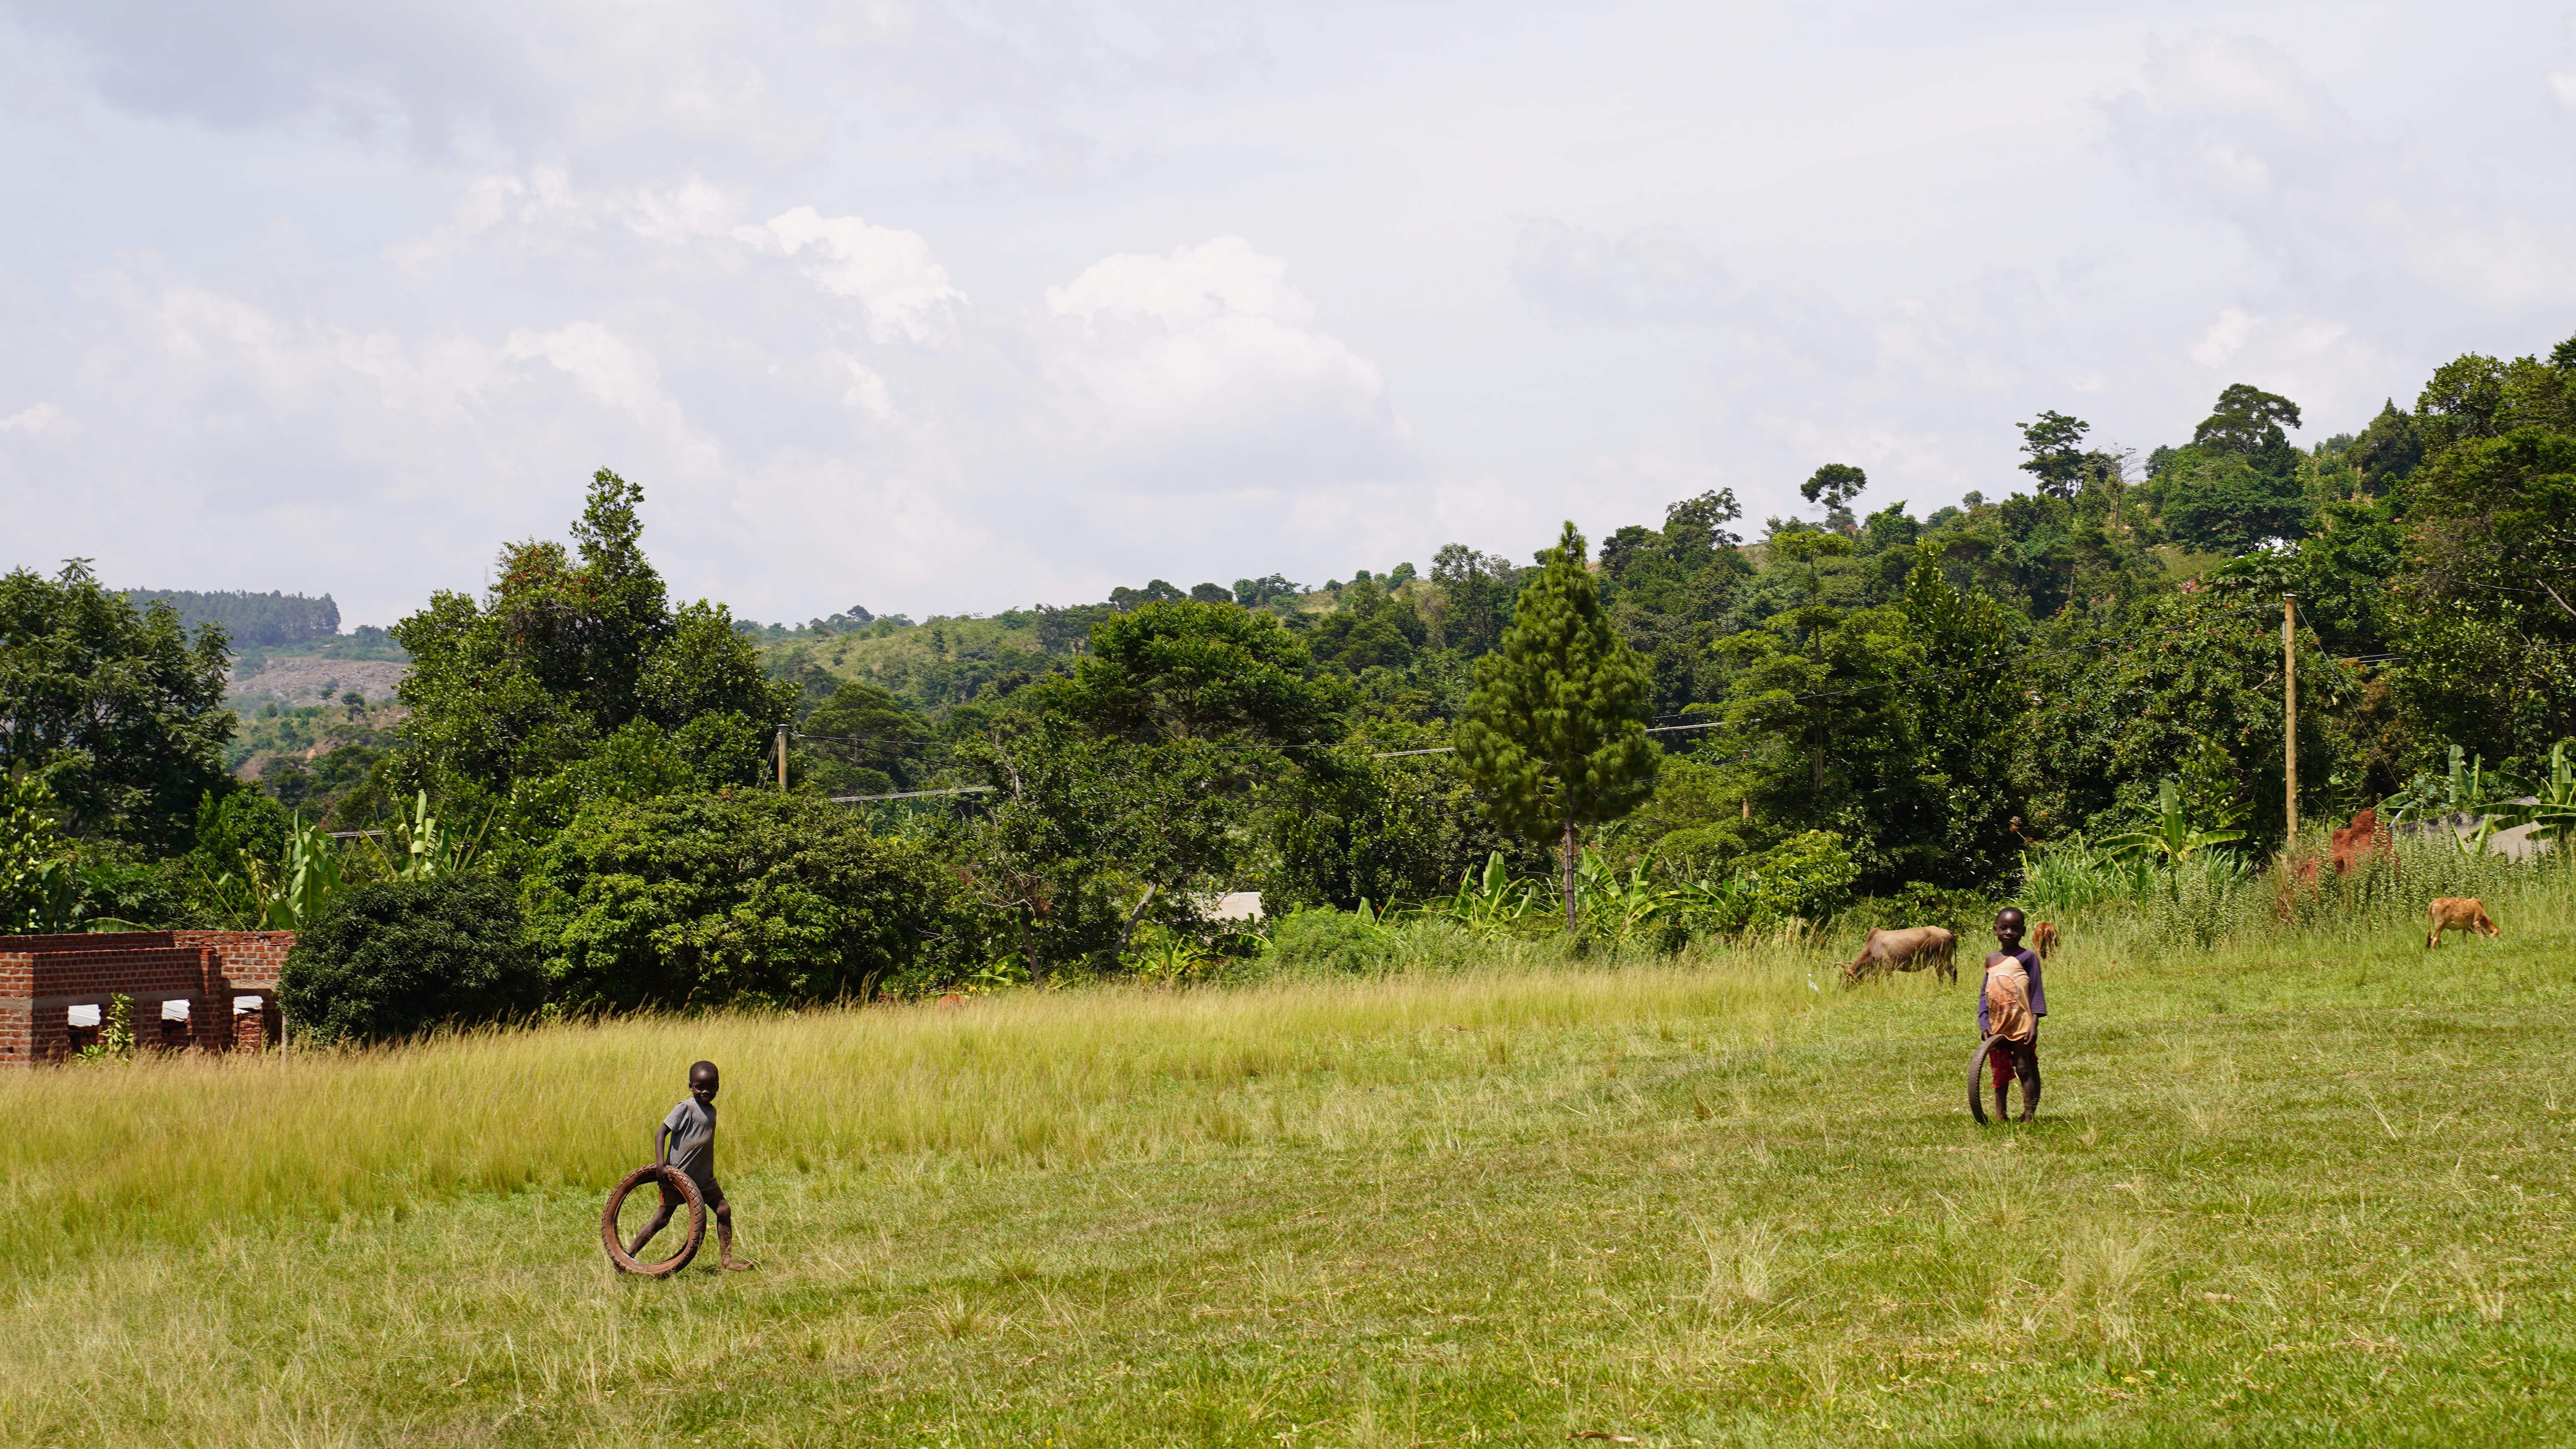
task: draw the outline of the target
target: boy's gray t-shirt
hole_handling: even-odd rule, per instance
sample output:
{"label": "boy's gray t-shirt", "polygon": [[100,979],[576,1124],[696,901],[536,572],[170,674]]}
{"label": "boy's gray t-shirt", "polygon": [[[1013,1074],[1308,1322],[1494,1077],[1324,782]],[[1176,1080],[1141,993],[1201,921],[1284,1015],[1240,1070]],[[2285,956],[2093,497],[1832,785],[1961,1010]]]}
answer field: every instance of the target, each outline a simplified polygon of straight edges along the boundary
{"label": "boy's gray t-shirt", "polygon": [[672,1108],[663,1125],[669,1132],[669,1163],[702,1185],[713,1184],[714,1141],[716,1126],[715,1109],[711,1103],[702,1105],[693,1097],[683,1099]]}

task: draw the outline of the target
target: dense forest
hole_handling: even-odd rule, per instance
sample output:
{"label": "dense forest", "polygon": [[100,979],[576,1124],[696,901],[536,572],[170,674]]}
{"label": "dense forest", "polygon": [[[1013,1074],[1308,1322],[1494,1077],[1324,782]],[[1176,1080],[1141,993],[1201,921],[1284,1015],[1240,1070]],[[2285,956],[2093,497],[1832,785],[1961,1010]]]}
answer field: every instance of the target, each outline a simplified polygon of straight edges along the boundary
{"label": "dense forest", "polygon": [[331,638],[339,631],[340,613],[329,593],[317,598],[273,592],[262,594],[245,591],[194,592],[178,590],[128,589],[124,597],[139,607],[163,602],[176,611],[183,629],[212,625],[220,628],[235,647],[301,644]]}
{"label": "dense forest", "polygon": [[[367,720],[364,752],[251,788],[222,768],[235,723],[218,705],[226,629],[103,591],[83,566],[0,583],[13,930],[80,919],[297,921],[378,890],[436,894],[438,879],[502,880],[516,911],[488,913],[526,980],[493,987],[492,1010],[803,999],[976,980],[1037,980],[1266,947],[1203,912],[1218,891],[1261,889],[1272,914],[1438,907],[1469,919],[1514,890],[1583,933],[1616,923],[1575,901],[1655,898],[1663,935],[1828,916],[1854,902],[1996,900],[2021,888],[2037,862],[2171,828],[2231,843],[2242,865],[2303,848],[2286,835],[2283,607],[2293,601],[2300,822],[2310,833],[2375,803],[2475,803],[2542,777],[2576,719],[2576,343],[2537,357],[2459,357],[2399,405],[2315,441],[2296,400],[2235,384],[2188,435],[2141,458],[2091,447],[2085,420],[2051,410],[2020,424],[2020,475],[1923,513],[1853,464],[1822,461],[1800,487],[1806,511],[1751,524],[1728,489],[1672,501],[1657,520],[1496,554],[1458,543],[1309,587],[1281,577],[1115,589],[1105,601],[912,622],[855,607],[794,627],[737,622],[721,603],[670,601],[644,549],[635,486],[603,470],[570,542],[510,544],[483,596],[444,591],[390,632],[412,663],[397,709]],[[316,996],[303,1016],[378,1035],[420,1020],[313,964],[314,991],[371,1003],[337,1016]]]}

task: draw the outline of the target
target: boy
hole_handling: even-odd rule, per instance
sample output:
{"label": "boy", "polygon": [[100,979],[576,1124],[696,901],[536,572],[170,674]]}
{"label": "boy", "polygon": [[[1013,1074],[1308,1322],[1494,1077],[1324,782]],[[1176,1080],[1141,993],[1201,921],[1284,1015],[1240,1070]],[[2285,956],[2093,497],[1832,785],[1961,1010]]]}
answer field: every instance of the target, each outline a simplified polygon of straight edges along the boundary
{"label": "boy", "polygon": [[2031,1123],[2042,1087],[2036,1051],[2036,1022],[2046,1014],[2039,956],[2021,946],[2027,919],[2019,908],[2008,907],[1999,912],[1994,925],[2000,949],[1985,958],[1986,974],[1979,1000],[1978,1023],[1980,1038],[2000,1035],[2003,1039],[1989,1055],[1994,1085],[1997,1120],[2007,1120],[2007,1089],[2016,1074],[2025,1094],[2021,1122]]}
{"label": "boy", "polygon": [[[714,1174],[715,1100],[721,1082],[715,1064],[701,1059],[689,1069],[689,1097],[679,1101],[661,1123],[655,1137],[656,1162],[685,1171],[716,1218],[722,1265],[726,1270],[743,1271],[754,1265],[734,1260],[730,1206]],[[640,1256],[643,1248],[669,1221],[683,1199],[676,1190],[664,1183],[658,1211],[627,1248],[630,1255]]]}

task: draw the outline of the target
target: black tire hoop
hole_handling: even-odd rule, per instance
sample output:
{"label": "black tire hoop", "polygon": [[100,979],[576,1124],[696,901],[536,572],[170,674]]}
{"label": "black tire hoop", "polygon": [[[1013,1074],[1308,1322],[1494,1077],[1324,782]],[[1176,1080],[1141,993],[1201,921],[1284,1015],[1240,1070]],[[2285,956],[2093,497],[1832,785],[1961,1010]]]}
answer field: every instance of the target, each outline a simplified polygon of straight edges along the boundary
{"label": "black tire hoop", "polygon": [[[702,1246],[708,1216],[703,1198],[694,1181],[683,1171],[666,1165],[650,1164],[628,1173],[611,1191],[602,1215],[600,1227],[602,1246],[613,1265],[622,1273],[665,1279],[686,1267]],[[648,1263],[631,1256],[620,1239],[618,1215],[629,1192],[648,1183],[668,1187],[680,1196],[688,1209],[688,1224],[684,1240],[677,1254],[666,1260]]]}
{"label": "black tire hoop", "polygon": [[1968,1068],[1967,1096],[1969,1108],[1979,1126],[1987,1125],[1989,1120],[1984,1104],[1983,1091],[1985,1083],[1989,1053],[2006,1039],[2000,1035],[1986,1037],[1972,1053]]}

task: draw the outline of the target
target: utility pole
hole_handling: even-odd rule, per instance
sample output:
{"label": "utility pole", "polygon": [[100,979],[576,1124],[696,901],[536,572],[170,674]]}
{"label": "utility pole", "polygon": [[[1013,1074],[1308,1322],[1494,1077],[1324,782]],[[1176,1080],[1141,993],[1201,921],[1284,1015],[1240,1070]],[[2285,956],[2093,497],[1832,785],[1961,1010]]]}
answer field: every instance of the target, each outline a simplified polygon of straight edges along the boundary
{"label": "utility pole", "polygon": [[2285,856],[2296,849],[2299,829],[2297,756],[2296,752],[2297,710],[2295,668],[2295,594],[2284,594],[2282,636],[2285,690],[2285,797],[2287,830]]}
{"label": "utility pole", "polygon": [[787,789],[787,770],[788,728],[783,724],[777,727],[775,743],[778,788],[783,792]]}

